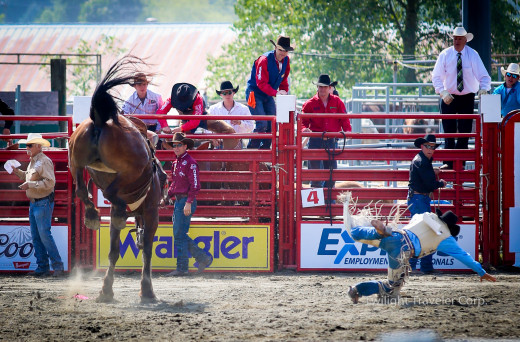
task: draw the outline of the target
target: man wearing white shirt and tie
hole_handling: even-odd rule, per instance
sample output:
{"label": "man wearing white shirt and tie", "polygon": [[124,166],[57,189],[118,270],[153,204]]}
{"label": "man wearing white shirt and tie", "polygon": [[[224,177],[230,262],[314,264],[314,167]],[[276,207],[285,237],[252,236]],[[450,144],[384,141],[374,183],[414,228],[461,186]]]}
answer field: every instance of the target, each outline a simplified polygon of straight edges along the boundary
{"label": "man wearing white shirt and tie", "polygon": [[[487,94],[491,88],[491,79],[478,53],[473,49],[465,45],[473,39],[473,34],[469,33],[462,27],[456,27],[453,32],[453,46],[446,49],[441,52],[436,62],[432,75],[433,86],[442,99],[440,103],[440,112],[443,114],[472,114],[474,109],[474,103],[475,95]],[[444,133],[464,133],[471,133],[473,120],[469,119],[444,119],[442,122]],[[456,138],[445,138],[445,145],[446,149],[468,149],[468,138],[458,138],[455,143]],[[447,161],[448,168],[453,169],[453,161]]]}

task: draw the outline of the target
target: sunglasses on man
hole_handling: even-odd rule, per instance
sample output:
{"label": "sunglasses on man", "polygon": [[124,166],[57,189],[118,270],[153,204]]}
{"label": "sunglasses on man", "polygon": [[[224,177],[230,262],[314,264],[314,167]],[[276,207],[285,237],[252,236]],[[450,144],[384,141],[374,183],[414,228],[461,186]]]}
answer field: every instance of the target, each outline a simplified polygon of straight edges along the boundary
{"label": "sunglasses on man", "polygon": [[179,148],[183,146],[183,144],[181,143],[177,143],[179,144],[173,144],[171,145],[173,149],[174,148]]}
{"label": "sunglasses on man", "polygon": [[26,147],[31,148],[33,148],[31,147],[35,144],[26,144]]}
{"label": "sunglasses on man", "polygon": [[219,94],[226,96],[224,95],[230,95],[234,93],[231,91],[223,91]]}
{"label": "sunglasses on man", "polygon": [[510,73],[509,71],[508,73],[507,71],[506,76],[511,77],[515,79],[516,79],[520,76],[519,75]]}
{"label": "sunglasses on man", "polygon": [[437,146],[433,145],[423,144],[423,146],[430,150],[434,150],[438,147]]}

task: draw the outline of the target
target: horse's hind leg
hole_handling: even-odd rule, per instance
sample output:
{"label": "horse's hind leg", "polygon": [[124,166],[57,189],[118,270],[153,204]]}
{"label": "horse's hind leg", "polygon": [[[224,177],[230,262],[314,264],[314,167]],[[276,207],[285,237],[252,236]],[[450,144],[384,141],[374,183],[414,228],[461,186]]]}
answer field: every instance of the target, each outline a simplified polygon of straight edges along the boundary
{"label": "horse's hind leg", "polygon": [[88,190],[85,183],[83,175],[84,173],[84,168],[75,168],[71,167],[71,173],[75,174],[76,184],[76,194],[85,205],[85,224],[87,228],[94,230],[98,230],[100,227],[99,215],[99,211],[95,208],[94,203],[90,200]]}
{"label": "horse's hind leg", "polygon": [[142,221],[144,226],[143,246],[142,255],[143,263],[141,281],[141,290],[140,292],[141,302],[156,302],[156,298],[153,289],[151,277],[151,263],[153,248],[153,241],[158,225],[158,214],[157,209],[152,209],[144,213]]}
{"label": "horse's hind leg", "polygon": [[114,227],[111,222],[110,229],[110,248],[108,257],[109,259],[109,267],[107,270],[103,281],[103,285],[99,295],[96,301],[99,302],[112,302],[114,295],[113,291],[114,273],[116,263],[119,257],[120,249],[120,230]]}

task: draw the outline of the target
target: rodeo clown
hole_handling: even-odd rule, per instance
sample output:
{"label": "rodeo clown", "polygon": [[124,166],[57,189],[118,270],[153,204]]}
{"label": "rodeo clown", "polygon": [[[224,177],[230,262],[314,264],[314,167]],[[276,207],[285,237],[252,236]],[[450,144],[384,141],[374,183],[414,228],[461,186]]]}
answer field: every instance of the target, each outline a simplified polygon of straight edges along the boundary
{"label": "rodeo clown", "polygon": [[344,223],[347,231],[354,240],[380,248],[388,253],[388,279],[383,281],[371,281],[363,282],[349,288],[348,295],[354,303],[358,303],[360,297],[377,294],[382,302],[391,299],[398,299],[400,291],[410,270],[409,261],[411,257],[419,258],[440,251],[454,257],[479,275],[480,279],[495,282],[496,278],[486,273],[480,264],[458,245],[454,237],[458,235],[460,228],[456,223],[458,218],[453,212],[448,211],[441,215],[439,210],[436,214],[428,212],[414,215],[409,223],[401,229],[386,226],[379,220],[371,220],[367,215],[363,215],[363,211],[358,215],[351,215],[352,211],[349,207],[349,202],[347,199],[344,203]]}

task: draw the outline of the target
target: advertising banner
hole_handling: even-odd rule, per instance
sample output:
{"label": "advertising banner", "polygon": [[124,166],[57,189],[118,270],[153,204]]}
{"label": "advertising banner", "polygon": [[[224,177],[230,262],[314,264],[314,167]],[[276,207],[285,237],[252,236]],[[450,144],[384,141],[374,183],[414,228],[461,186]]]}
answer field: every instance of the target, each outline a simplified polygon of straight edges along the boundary
{"label": "advertising banner", "polygon": [[[0,271],[34,271],[37,267],[31,235],[31,230],[29,225],[0,225]],[[68,226],[52,226],[51,231],[61,257],[65,271],[69,271],[69,231]]]}
{"label": "advertising banner", "polygon": [[[213,256],[214,260],[208,270],[223,271],[272,271],[272,237],[270,225],[246,225],[192,224],[189,230],[189,236],[202,248]],[[160,224],[154,237],[152,263],[153,270],[172,270],[176,268],[176,253],[172,224]],[[135,240],[135,233],[128,231],[136,226],[132,223],[121,231],[120,242],[120,258],[116,265],[116,269],[142,269],[142,251],[137,248]],[[100,230],[96,232],[96,265],[98,269],[106,269],[109,265],[108,257],[110,240],[108,223],[102,223]],[[195,259],[190,257],[189,270],[197,270],[193,266]]]}
{"label": "advertising banner", "polygon": [[[387,253],[379,248],[354,241],[345,229],[342,223],[333,224],[325,223],[302,223],[300,228],[299,255],[298,270],[386,270],[388,265]],[[476,239],[475,225],[462,224],[460,233],[456,238],[460,247],[466,251],[475,259]],[[458,270],[469,269],[455,258],[436,251],[433,257],[434,268],[440,270]]]}

